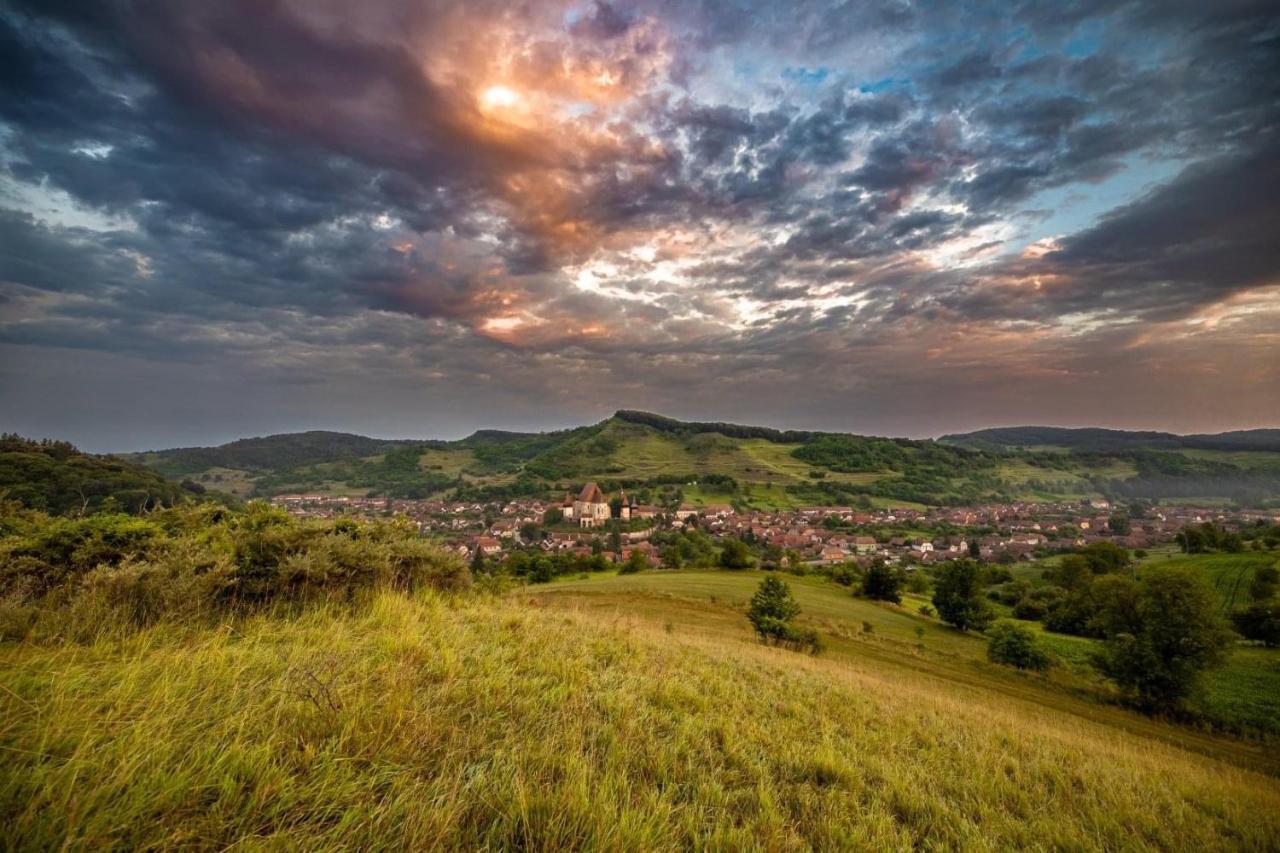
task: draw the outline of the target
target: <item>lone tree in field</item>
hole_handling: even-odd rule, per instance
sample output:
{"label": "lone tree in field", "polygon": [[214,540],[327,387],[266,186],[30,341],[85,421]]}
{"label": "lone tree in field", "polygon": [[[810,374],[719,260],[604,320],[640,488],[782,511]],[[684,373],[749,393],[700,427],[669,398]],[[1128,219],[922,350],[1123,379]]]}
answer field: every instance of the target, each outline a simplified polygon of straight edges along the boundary
{"label": "lone tree in field", "polygon": [[776,576],[770,576],[762,580],[751,600],[747,616],[761,640],[798,649],[807,649],[814,653],[820,650],[820,642],[815,631],[793,625],[791,621],[800,613],[799,605],[792,596],[788,585]]}
{"label": "lone tree in field", "polygon": [[1232,641],[1213,591],[1200,577],[1178,569],[1158,568],[1145,571],[1137,584],[1135,597],[1118,612],[1107,614],[1104,621],[1107,633],[1104,649],[1097,659],[1101,671],[1144,707],[1155,710],[1171,708],[1190,693],[1204,672],[1222,662]]}
{"label": "lone tree in field", "polygon": [[898,570],[885,564],[882,560],[876,559],[869,567],[863,581],[862,592],[865,597],[872,599],[900,603],[902,598],[901,593],[901,588],[903,584],[903,576]]}
{"label": "lone tree in field", "polygon": [[946,565],[940,572],[935,582],[935,589],[932,601],[941,619],[961,631],[984,629],[991,619],[991,611],[981,593],[980,572],[976,562],[969,560],[955,560]]}

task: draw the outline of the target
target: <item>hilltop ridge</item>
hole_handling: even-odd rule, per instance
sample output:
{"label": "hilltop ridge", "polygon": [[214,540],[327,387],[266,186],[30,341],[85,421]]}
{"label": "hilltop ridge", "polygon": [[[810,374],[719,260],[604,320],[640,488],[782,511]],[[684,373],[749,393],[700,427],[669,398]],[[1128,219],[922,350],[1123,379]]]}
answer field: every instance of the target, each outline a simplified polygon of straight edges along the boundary
{"label": "hilltop ridge", "polygon": [[379,439],[345,433],[314,431],[241,440],[214,447],[151,451],[130,457],[173,479],[187,478],[246,497],[299,491],[413,497],[446,494],[498,499],[564,489],[591,479],[621,487],[663,483],[699,484],[693,499],[746,501],[757,507],[852,503],[861,500],[940,504],[1000,499],[1049,500],[1104,496],[1160,498],[1204,497],[1256,502],[1280,496],[1280,430],[1239,431],[1217,435],[1176,436],[1170,433],[1046,427],[1012,427],[943,436],[940,440],[875,437],[813,430],[789,430],[716,421],[683,421],[652,412],[622,409],[598,423],[543,432],[480,429],[462,439]]}

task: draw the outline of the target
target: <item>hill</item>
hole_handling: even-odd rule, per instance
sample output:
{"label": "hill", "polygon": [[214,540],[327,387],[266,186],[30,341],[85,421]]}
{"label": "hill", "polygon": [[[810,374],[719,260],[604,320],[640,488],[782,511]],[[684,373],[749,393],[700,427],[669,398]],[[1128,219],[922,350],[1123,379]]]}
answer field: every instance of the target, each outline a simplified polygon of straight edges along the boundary
{"label": "hill", "polygon": [[[623,410],[597,424],[544,433],[481,430],[459,441],[390,441],[337,433],[313,432],[245,440],[214,448],[188,448],[139,454],[136,459],[171,477],[189,478],[245,496],[300,492],[501,499],[519,495],[552,494],[593,479],[613,488],[656,488],[678,485],[692,502],[730,502],[761,508],[822,504],[950,504],[992,500],[1075,500],[1085,497],[1205,498],[1256,503],[1280,496],[1280,452],[1267,451],[1269,431],[1201,437],[1030,428],[952,436],[939,442],[767,428],[718,422],[684,422],[645,412]],[[1047,444],[1063,433],[1092,435],[1075,440],[1076,446]],[[1015,439],[1034,442],[1032,450],[1011,444]]]}
{"label": "hill", "polygon": [[[12,849],[115,848],[456,849],[1268,849],[1280,832],[1280,760],[1265,736],[1245,740],[1137,714],[1067,663],[1035,676],[988,662],[986,637],[945,627],[910,595],[901,607],[861,599],[831,580],[783,575],[800,605],[799,623],[818,632],[826,649],[816,657],[759,644],[745,619],[745,603],[765,573],[752,571],[597,571],[546,584],[520,585],[504,574],[473,574],[457,555],[437,549],[400,520],[302,520],[263,503],[237,509],[206,505],[162,509],[139,519],[110,513],[69,520],[0,503],[0,718],[0,818]],[[1274,651],[1240,648],[1255,656],[1257,708],[1274,707]]]}
{"label": "hill", "polygon": [[1065,428],[1034,426],[1022,426],[986,429],[968,433],[944,435],[938,439],[942,443],[977,449],[1061,449],[1081,451],[1125,451],[1198,449],[1203,450],[1280,452],[1280,429],[1260,429],[1212,434],[1181,435],[1151,431],[1130,431],[1096,428]]}
{"label": "hill", "polygon": [[231,847],[245,843],[296,848],[641,849],[1054,848],[1267,849],[1280,834],[1280,784],[1247,766],[1234,744],[1095,705],[1092,717],[1065,695],[1047,704],[1034,678],[992,676],[963,685],[947,677],[944,653],[933,671],[912,669],[909,653],[890,664],[876,641],[849,641],[869,653],[812,658],[759,645],[745,636],[740,615],[721,605],[673,601],[668,619],[628,616],[637,597],[578,607],[567,594],[556,606],[531,607],[521,598],[484,599],[384,593],[359,610],[330,605],[291,619],[258,616],[211,628],[159,626],[127,639],[69,647],[7,646],[0,650],[0,709],[9,723],[0,737],[9,755],[0,774],[0,810],[15,847]]}
{"label": "hill", "polygon": [[134,458],[170,476],[183,476],[213,468],[241,469],[251,471],[269,471],[320,463],[377,455],[415,442],[378,439],[345,433],[325,431],[309,431],[237,440],[220,446],[178,448],[158,452],[135,454]]}
{"label": "hill", "polygon": [[0,497],[17,501],[26,507],[58,514],[95,512],[113,505],[123,511],[136,513],[162,504],[171,505],[190,495],[188,491],[143,466],[114,457],[84,454],[67,442],[28,440],[15,435],[2,435],[0,439]]}

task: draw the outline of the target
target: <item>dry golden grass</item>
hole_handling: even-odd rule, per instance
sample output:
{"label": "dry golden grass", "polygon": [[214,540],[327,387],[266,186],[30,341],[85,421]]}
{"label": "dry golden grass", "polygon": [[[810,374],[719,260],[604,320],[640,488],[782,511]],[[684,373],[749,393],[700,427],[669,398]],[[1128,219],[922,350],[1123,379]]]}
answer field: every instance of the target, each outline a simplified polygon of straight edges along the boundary
{"label": "dry golden grass", "polygon": [[650,621],[536,607],[528,599],[386,595],[358,609],[316,608],[297,618],[256,617],[214,629],[161,625],[121,640],[76,647],[0,647],[0,746],[6,754],[0,777],[0,807],[8,846],[26,849],[128,847],[367,849],[398,848],[817,849],[1269,849],[1280,839],[1280,787],[1275,780],[1098,723],[886,671],[790,653],[713,635],[664,630]]}

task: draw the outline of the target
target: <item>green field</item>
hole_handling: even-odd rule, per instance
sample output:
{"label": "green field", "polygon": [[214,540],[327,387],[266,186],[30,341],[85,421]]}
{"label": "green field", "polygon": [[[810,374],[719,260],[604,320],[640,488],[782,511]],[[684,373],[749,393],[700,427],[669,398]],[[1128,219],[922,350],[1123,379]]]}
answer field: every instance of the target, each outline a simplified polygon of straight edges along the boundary
{"label": "green field", "polygon": [[[806,619],[832,640],[831,654],[838,657],[866,654],[868,642],[895,663],[908,662],[912,669],[926,671],[936,667],[954,680],[990,685],[1001,680],[1006,671],[985,662],[985,640],[977,635],[958,633],[916,611],[927,599],[908,596],[901,607],[854,598],[848,590],[819,577],[787,577]],[[549,601],[596,609],[612,609],[657,620],[674,620],[686,629],[746,636],[747,626],[740,616],[763,572],[689,571],[661,571],[634,575],[602,575],[583,580],[561,581],[548,588],[556,596]],[[1204,692],[1193,701],[1194,709],[1222,725],[1280,735],[1280,651],[1241,647],[1233,651],[1226,666],[1206,679]],[[1046,644],[1066,665],[1043,682],[1050,704],[1065,700],[1056,694],[1087,688],[1106,692],[1087,662],[1098,646],[1095,640],[1045,632],[1038,623],[1025,623],[1038,633]],[[1018,679],[1019,689],[1025,688],[1025,679]]]}

